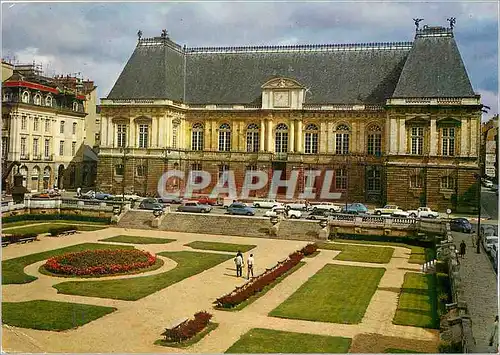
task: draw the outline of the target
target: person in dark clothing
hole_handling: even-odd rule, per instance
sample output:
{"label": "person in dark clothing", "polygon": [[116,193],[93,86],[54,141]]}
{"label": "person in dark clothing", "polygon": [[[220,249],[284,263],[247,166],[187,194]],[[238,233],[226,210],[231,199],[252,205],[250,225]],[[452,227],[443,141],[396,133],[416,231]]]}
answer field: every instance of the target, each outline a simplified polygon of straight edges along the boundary
{"label": "person in dark clothing", "polygon": [[460,244],[460,254],[461,258],[464,258],[464,256],[466,252],[466,245],[464,241],[463,240]]}

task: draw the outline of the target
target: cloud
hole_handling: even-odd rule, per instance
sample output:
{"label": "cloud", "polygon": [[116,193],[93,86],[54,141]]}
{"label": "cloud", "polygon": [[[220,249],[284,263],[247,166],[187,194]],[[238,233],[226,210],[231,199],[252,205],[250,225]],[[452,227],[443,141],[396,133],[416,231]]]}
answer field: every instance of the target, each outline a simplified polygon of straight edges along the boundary
{"label": "cloud", "polygon": [[269,2],[263,3],[198,2],[194,3],[30,3],[2,4],[3,35],[2,42],[4,56],[16,57],[19,61],[26,62],[36,61],[57,74],[81,72],[84,77],[96,81],[99,97],[106,97],[132,53],[137,41],[136,32],[141,29],[145,37],[158,36],[164,27],[168,30],[172,39],[182,45],[197,46],[269,45],[398,41],[412,41],[414,34],[413,17],[424,18],[423,24],[436,25],[447,25],[446,19],[451,16],[457,17],[455,36],[475,91],[482,94],[491,105],[498,93],[498,6],[494,3],[469,2],[465,3],[442,2],[416,3],[387,1],[364,3],[357,2],[319,3],[308,2],[298,3]]}
{"label": "cloud", "polygon": [[483,121],[487,120],[493,116],[494,115],[498,114],[498,110],[499,100],[498,92],[489,91],[485,90],[479,90],[479,92],[478,92],[481,96],[481,103],[486,106],[490,106],[490,109],[488,113],[483,113],[482,121],[483,119]]}

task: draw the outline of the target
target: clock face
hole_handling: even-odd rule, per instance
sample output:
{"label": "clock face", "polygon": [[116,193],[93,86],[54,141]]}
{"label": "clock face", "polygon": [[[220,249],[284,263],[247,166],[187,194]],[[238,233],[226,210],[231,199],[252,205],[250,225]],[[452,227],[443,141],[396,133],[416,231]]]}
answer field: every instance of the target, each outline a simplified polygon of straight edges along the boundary
{"label": "clock face", "polygon": [[287,91],[277,91],[275,92],[274,93],[274,106],[277,107],[289,107],[290,103],[289,102],[289,92]]}

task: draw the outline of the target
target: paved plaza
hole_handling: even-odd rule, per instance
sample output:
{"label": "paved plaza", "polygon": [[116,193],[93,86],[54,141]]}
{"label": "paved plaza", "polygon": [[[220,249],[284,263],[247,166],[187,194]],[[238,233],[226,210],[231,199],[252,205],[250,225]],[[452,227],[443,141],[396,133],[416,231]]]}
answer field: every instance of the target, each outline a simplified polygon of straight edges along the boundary
{"label": "paved plaza", "polygon": [[[302,259],[306,264],[290,275],[264,295],[240,311],[231,312],[212,309],[214,300],[245,282],[244,278],[236,278],[232,258],[213,267],[136,301],[129,301],[59,294],[52,286],[66,280],[41,274],[37,270],[44,261],[31,264],[24,269],[25,273],[38,277],[35,281],[25,284],[3,285],[3,302],[17,302],[33,300],[49,300],[115,307],[117,311],[75,329],[59,332],[35,330],[3,325],[3,350],[9,352],[59,352],[180,353],[223,353],[244,334],[253,328],[261,328],[353,338],[351,351],[370,352],[370,340],[364,345],[356,340],[376,336],[406,338],[409,343],[417,341],[428,344],[427,352],[434,352],[438,339],[438,330],[392,324],[398,301],[398,291],[402,286],[405,272],[419,272],[421,265],[409,263],[410,250],[402,247],[394,247],[394,253],[389,263],[382,264],[332,260],[340,251],[322,250],[315,257]],[[360,324],[338,324],[269,317],[268,313],[282,303],[326,264],[336,264],[383,268],[386,270],[371,300]],[[176,239],[171,244],[136,244],[136,248],[152,252],[194,250],[183,245],[193,241],[215,241],[228,243],[257,245],[252,251],[256,260],[255,271],[257,275],[308,243],[300,241],[206,235],[113,228],[81,233],[73,236],[57,238],[40,237],[40,241],[27,244],[11,245],[3,249],[3,260],[87,242],[97,242],[101,239],[119,235],[126,235]],[[196,312],[203,310],[210,312],[219,326],[197,343],[185,349],[171,348],[152,344],[171,323],[181,318],[190,317]],[[164,272],[177,266],[174,261],[162,257],[165,262],[161,268],[147,273],[107,278],[119,278],[140,277]]]}

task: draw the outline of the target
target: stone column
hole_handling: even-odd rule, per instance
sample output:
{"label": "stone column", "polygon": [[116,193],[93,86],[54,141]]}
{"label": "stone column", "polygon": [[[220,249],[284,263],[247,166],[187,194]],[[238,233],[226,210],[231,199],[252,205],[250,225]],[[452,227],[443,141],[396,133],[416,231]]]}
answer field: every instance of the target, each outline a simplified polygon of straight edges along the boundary
{"label": "stone column", "polygon": [[268,123],[267,132],[267,151],[270,152],[274,152],[275,150],[273,144],[273,123],[271,118],[269,118],[267,122]]}
{"label": "stone column", "polygon": [[430,122],[430,126],[429,147],[429,152],[430,156],[434,156],[437,155],[438,136],[437,133],[436,126],[436,122],[435,118],[431,118]]}
{"label": "stone column", "polygon": [[469,135],[468,137],[469,125],[469,120],[467,119],[463,119],[461,123],[460,133],[460,156],[464,156],[464,157],[469,155],[468,149]]}
{"label": "stone column", "polygon": [[319,128],[320,129],[318,137],[319,153],[323,153],[323,154],[327,152],[328,142],[328,127],[327,123],[322,121]]}
{"label": "stone column", "polygon": [[211,137],[213,144],[213,149],[214,151],[218,151],[218,134],[217,127],[217,123],[215,120],[211,122],[212,128],[212,132]]}
{"label": "stone column", "polygon": [[136,146],[135,135],[135,124],[134,120],[130,119],[129,123],[128,142],[129,147],[134,147]]}
{"label": "stone column", "polygon": [[302,120],[298,120],[297,123],[297,152],[299,153],[303,153],[303,145],[302,141],[303,133],[303,127],[302,129],[303,124]]}
{"label": "stone column", "polygon": [[407,136],[405,124],[405,119],[400,117],[399,122],[399,155],[405,155],[407,151],[406,148],[407,139],[406,138]]}
{"label": "stone column", "polygon": [[152,139],[151,144],[151,146],[155,148],[158,147],[159,131],[158,127],[159,125],[158,121],[159,121],[158,117],[156,116],[155,115],[152,119],[151,132]]}
{"label": "stone column", "polygon": [[266,145],[265,147],[266,140],[266,136],[265,123],[264,119],[261,119],[260,126],[260,142],[259,140],[260,147],[260,151],[266,151]]}
{"label": "stone column", "polygon": [[159,116],[158,119],[158,147],[163,148],[166,146],[165,141],[166,132],[165,131],[165,117],[163,116]]}
{"label": "stone column", "polygon": [[397,153],[397,139],[398,141],[397,134],[397,122],[395,118],[390,118],[389,125],[389,153],[393,155]]}
{"label": "stone column", "polygon": [[329,153],[333,153],[334,149],[333,150],[334,145],[333,134],[333,122],[327,122],[327,131],[326,138],[327,140],[325,144],[327,145],[327,152]]}
{"label": "stone column", "polygon": [[[108,116],[107,123],[107,135],[108,145],[109,147],[113,146],[114,140],[115,131],[114,129],[114,125],[111,118],[109,117]],[[130,130],[130,127],[129,128]]]}
{"label": "stone column", "polygon": [[470,156],[473,157],[477,157],[478,129],[479,122],[477,118],[473,118],[469,120],[470,128]]}
{"label": "stone column", "polygon": [[165,143],[166,147],[171,147],[172,145],[172,118],[168,113],[165,118],[165,133],[164,131],[165,137]]}
{"label": "stone column", "polygon": [[246,130],[245,123],[244,121],[240,121],[239,128],[240,126],[239,133],[240,151],[246,151]]}
{"label": "stone column", "polygon": [[290,122],[290,145],[289,150],[290,152],[294,152],[295,150],[295,126],[296,120],[292,119]]}
{"label": "stone column", "polygon": [[363,121],[359,123],[359,134],[358,147],[358,151],[363,154],[366,154],[367,150],[366,133],[366,125],[365,121]]}

